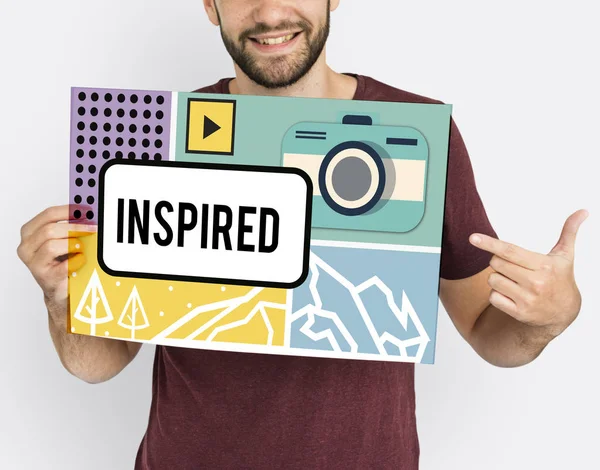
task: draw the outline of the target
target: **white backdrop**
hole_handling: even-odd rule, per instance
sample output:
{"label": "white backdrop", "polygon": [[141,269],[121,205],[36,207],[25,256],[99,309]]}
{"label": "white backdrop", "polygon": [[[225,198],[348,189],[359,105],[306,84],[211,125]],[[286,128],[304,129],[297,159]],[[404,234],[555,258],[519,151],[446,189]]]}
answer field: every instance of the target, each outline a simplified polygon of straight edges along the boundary
{"label": "white backdrop", "polygon": [[[597,292],[600,226],[598,129],[600,106],[596,1],[575,0],[571,2],[507,0],[495,3],[468,0],[407,2],[386,0],[344,0],[334,16],[328,54],[333,69],[369,75],[394,86],[454,104],[454,115],[471,154],[477,185],[491,220],[500,237],[535,251],[548,252],[556,241],[566,216],[581,207],[592,213],[580,230],[576,250],[576,277],[584,298],[580,318],[533,363],[518,369],[497,369],[481,360],[459,336],[444,311],[440,311],[436,366],[417,366],[418,425],[424,470],[446,468],[462,470],[600,468],[598,447],[600,412],[597,348],[600,308]],[[92,387],[71,376],[63,369],[51,343],[41,291],[16,255],[20,225],[46,206],[68,202],[69,89],[72,85],[189,91],[234,73],[217,30],[206,21],[201,0],[105,0],[101,2],[0,0],[1,87],[0,150],[4,165],[0,173],[2,216],[0,239],[0,311],[3,316],[0,349],[0,468],[14,469],[130,469],[147,422],[150,401],[153,346],[145,345],[136,360],[115,379]]]}

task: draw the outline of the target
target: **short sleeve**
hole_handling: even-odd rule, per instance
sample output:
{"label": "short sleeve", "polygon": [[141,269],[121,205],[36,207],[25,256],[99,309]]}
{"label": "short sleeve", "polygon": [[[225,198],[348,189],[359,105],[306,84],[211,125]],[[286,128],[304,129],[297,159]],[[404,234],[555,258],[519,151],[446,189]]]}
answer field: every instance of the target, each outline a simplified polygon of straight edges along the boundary
{"label": "short sleeve", "polygon": [[469,242],[469,236],[475,232],[481,233],[498,238],[490,222],[477,189],[470,158],[461,134],[453,118],[451,119],[444,222],[443,227],[441,261],[440,277],[450,280],[465,278],[476,274],[487,267],[493,255],[474,246]]}

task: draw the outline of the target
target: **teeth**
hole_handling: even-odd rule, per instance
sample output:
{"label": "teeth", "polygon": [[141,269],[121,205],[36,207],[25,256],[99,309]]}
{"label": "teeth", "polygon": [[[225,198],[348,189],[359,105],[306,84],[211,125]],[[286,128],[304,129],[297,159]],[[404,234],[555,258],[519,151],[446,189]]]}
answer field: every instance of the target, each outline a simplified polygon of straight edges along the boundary
{"label": "teeth", "polygon": [[257,40],[260,44],[267,45],[272,45],[281,44],[290,40],[294,37],[294,34],[289,34],[289,35],[276,38],[257,39]]}

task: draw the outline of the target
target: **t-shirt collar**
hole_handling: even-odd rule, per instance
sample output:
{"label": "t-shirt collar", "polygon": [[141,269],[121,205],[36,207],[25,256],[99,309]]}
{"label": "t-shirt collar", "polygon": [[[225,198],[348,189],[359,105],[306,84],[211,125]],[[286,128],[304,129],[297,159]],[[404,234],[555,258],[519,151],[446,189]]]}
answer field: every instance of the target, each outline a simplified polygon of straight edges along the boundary
{"label": "t-shirt collar", "polygon": [[[358,74],[352,73],[343,73],[346,75],[351,76],[357,79],[357,87],[353,96],[352,100],[363,100],[365,95],[365,89],[366,85],[365,81],[364,76]],[[234,77],[229,77],[221,80],[221,90],[220,90],[222,94],[230,94],[229,84]]]}

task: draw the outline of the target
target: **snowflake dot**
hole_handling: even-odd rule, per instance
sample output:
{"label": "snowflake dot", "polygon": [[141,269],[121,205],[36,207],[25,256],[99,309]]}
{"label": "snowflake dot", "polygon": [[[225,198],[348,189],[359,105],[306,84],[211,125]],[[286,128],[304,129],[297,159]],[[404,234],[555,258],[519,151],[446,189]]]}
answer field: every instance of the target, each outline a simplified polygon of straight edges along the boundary
{"label": "snowflake dot", "polygon": [[75,327],[72,327],[71,330],[71,332],[75,332]]}
{"label": "snowflake dot", "polygon": [[188,303],[187,306],[189,308],[191,308],[192,304],[190,303]]}
{"label": "snowflake dot", "polygon": [[160,311],[159,314],[160,316],[164,316],[164,312],[162,311]]}
{"label": "snowflake dot", "polygon": [[72,277],[76,277],[77,273],[75,272],[73,272],[72,275]]}
{"label": "snowflake dot", "polygon": [[226,289],[226,287],[225,286],[221,286],[221,290],[223,293]]}
{"label": "snowflake dot", "polygon": [[105,336],[109,336],[109,331],[105,331]]}
{"label": "snowflake dot", "polygon": [[169,286],[169,291],[173,291],[173,286]]}
{"label": "snowflake dot", "polygon": [[116,286],[120,286],[120,281],[116,281]]}

